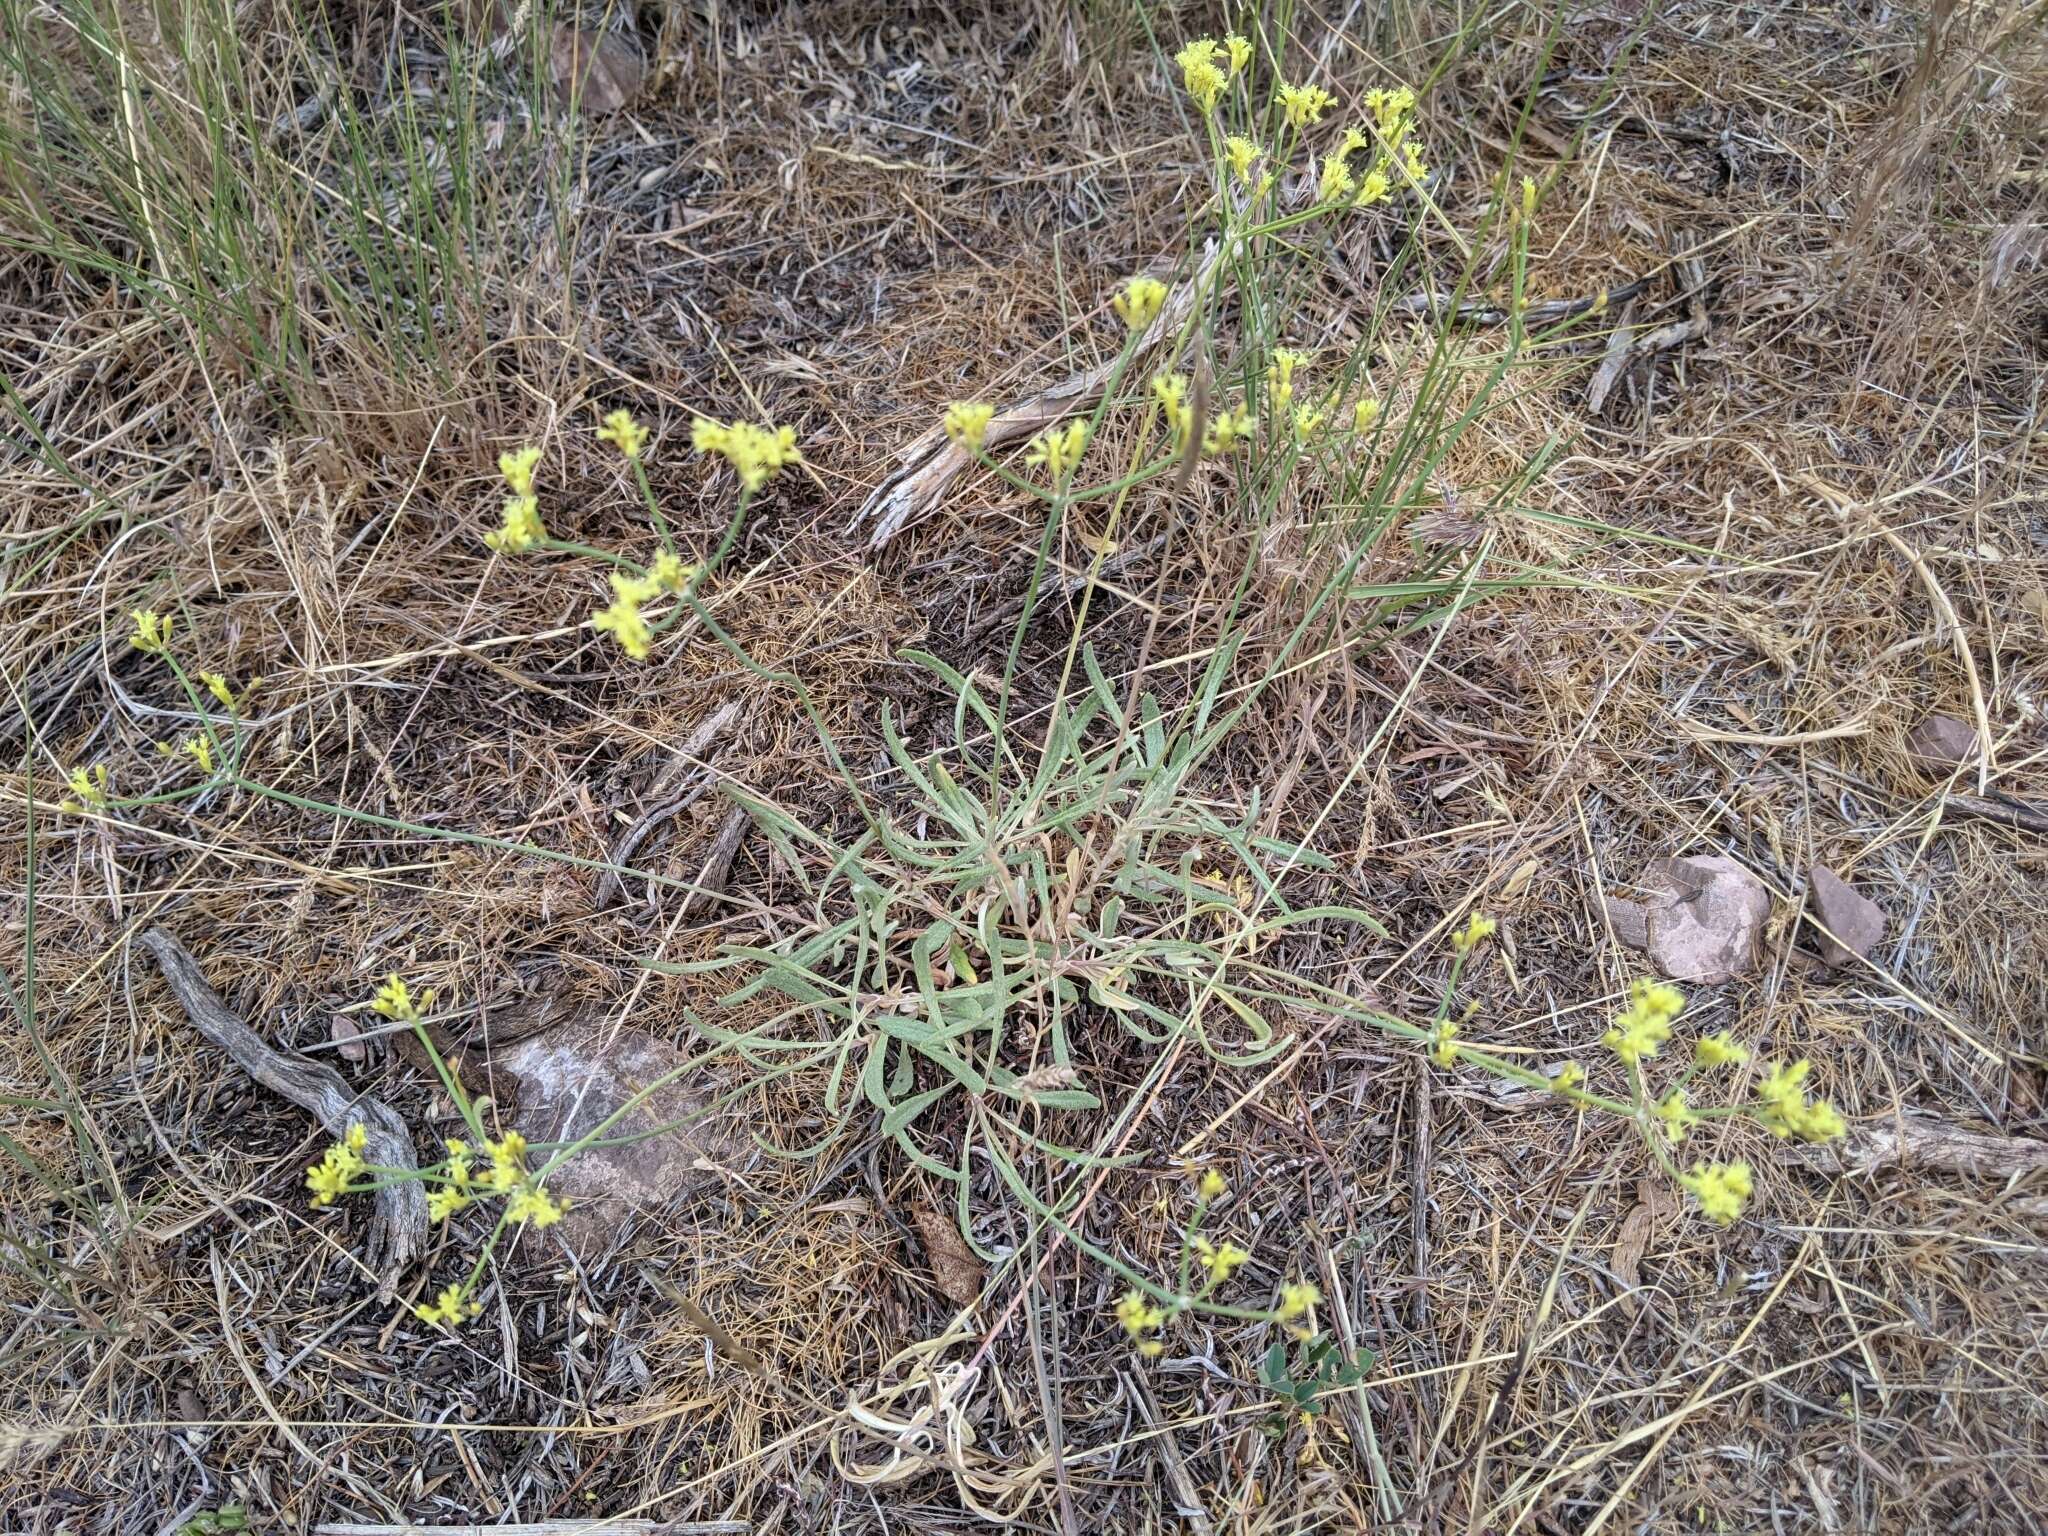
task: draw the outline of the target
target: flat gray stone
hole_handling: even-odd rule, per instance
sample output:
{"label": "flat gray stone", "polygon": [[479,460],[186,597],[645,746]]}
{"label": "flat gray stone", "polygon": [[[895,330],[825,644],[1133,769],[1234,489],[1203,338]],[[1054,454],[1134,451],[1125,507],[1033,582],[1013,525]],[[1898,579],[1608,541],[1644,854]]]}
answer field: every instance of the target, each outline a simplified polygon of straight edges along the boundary
{"label": "flat gray stone", "polygon": [[1867,956],[1885,934],[1886,916],[1879,906],[1853,889],[1825,866],[1816,864],[1809,870],[1809,893],[1814,915],[1834,938],[1822,933],[1819,946],[1822,959],[1831,966],[1846,966]]}
{"label": "flat gray stone", "polygon": [[[728,1112],[710,1110],[716,1089],[692,1071],[653,1091],[604,1133],[606,1139],[637,1135],[644,1139],[589,1148],[568,1159],[546,1182],[550,1192],[571,1202],[569,1212],[554,1229],[579,1253],[591,1257],[608,1247],[629,1215],[658,1211],[683,1198],[720,1183],[725,1171],[752,1161],[752,1144],[736,1134]],[[565,1023],[498,1049],[492,1067],[516,1080],[518,1106],[513,1122],[531,1143],[570,1141],[587,1134],[636,1095],[683,1065],[685,1058],[675,1046],[636,1029],[611,1025],[598,1014],[578,1014]],[[679,1127],[647,1135],[676,1121]],[[536,1153],[529,1166],[541,1166]]]}
{"label": "flat gray stone", "polygon": [[1653,969],[1666,979],[1700,983],[1719,983],[1736,979],[1755,969],[1759,939],[1771,905],[1768,889],[1738,861],[1717,854],[1654,860],[1640,878],[1641,901],[1608,900],[1608,914],[1623,942],[1646,951]]}

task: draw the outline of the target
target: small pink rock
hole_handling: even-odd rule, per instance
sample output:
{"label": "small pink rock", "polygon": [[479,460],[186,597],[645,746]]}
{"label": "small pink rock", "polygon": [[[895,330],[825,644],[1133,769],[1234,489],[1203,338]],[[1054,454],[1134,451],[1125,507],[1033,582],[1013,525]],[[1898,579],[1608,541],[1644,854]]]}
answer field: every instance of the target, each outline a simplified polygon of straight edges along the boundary
{"label": "small pink rock", "polygon": [[1882,909],[1848,885],[1824,865],[1815,864],[1809,870],[1809,890],[1814,916],[1826,930],[1819,943],[1821,958],[1829,965],[1841,967],[1867,956],[1885,934],[1886,918]]}
{"label": "small pink rock", "polygon": [[1770,895],[1762,882],[1736,860],[1717,854],[1652,861],[1640,879],[1641,902],[1608,901],[1609,917],[1623,941],[1646,951],[1653,968],[1664,978],[1699,983],[1719,983],[1736,979],[1754,969],[1761,930],[1770,913]]}
{"label": "small pink rock", "polygon": [[1930,713],[1908,732],[1905,745],[1909,761],[1922,772],[1934,777],[1946,778],[1954,769],[1974,760],[1978,754],[1977,732],[1969,724],[1949,716]]}
{"label": "small pink rock", "polygon": [[[697,1074],[685,1074],[655,1089],[604,1132],[607,1143],[570,1156],[547,1181],[549,1190],[572,1203],[557,1231],[572,1248],[590,1259],[608,1247],[629,1213],[657,1211],[671,1202],[721,1180],[722,1171],[754,1160],[727,1116],[716,1114],[713,1087]],[[641,1092],[677,1072],[686,1059],[675,1046],[636,1029],[608,1026],[599,1015],[581,1014],[560,1026],[513,1043],[498,1052],[493,1066],[518,1080],[518,1127],[532,1142],[565,1142],[585,1136]]]}

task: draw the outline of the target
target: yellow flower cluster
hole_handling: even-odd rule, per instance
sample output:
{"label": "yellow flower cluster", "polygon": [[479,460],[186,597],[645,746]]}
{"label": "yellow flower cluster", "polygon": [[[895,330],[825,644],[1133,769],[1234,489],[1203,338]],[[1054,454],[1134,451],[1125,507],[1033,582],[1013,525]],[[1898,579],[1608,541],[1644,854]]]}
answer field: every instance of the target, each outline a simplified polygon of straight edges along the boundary
{"label": "yellow flower cluster", "polygon": [[1231,78],[1242,72],[1251,60],[1253,50],[1247,39],[1232,33],[1220,44],[1206,36],[1186,43],[1174,58],[1182,69],[1185,88],[1205,113],[1214,110]]}
{"label": "yellow flower cluster", "polygon": [[1364,397],[1355,404],[1353,414],[1353,431],[1362,434],[1370,431],[1380,418],[1382,411],[1381,403],[1373,397]]}
{"label": "yellow flower cluster", "polygon": [[432,1325],[451,1328],[462,1321],[477,1316],[481,1310],[481,1302],[468,1295],[460,1284],[451,1284],[443,1289],[433,1304],[423,1304],[415,1307],[415,1315],[422,1321]]}
{"label": "yellow flower cluster", "polygon": [[102,765],[95,765],[90,772],[84,768],[72,768],[67,781],[72,796],[60,802],[60,809],[69,813],[79,813],[89,806],[105,805],[109,798],[107,769]]}
{"label": "yellow flower cluster", "polygon": [[651,435],[650,430],[638,423],[629,410],[619,409],[605,415],[597,435],[599,440],[613,444],[630,461],[638,461]]}
{"label": "yellow flower cluster", "polygon": [[1221,1172],[1212,1168],[1202,1172],[1196,1179],[1196,1191],[1199,1198],[1205,1205],[1222,1199],[1227,1192],[1227,1182]]}
{"label": "yellow flower cluster", "polygon": [[1654,1108],[1654,1114],[1661,1125],[1668,1140],[1674,1145],[1682,1141],[1689,1127],[1698,1123],[1701,1117],[1692,1110],[1683,1089],[1673,1088]]}
{"label": "yellow flower cluster", "polygon": [[1089,440],[1089,425],[1085,420],[1075,419],[1064,426],[1049,428],[1031,441],[1025,456],[1027,465],[1044,467],[1055,484],[1063,481],[1079,465]]}
{"label": "yellow flower cluster", "polygon": [[473,1150],[466,1141],[453,1137],[444,1142],[447,1154],[438,1188],[429,1193],[429,1216],[438,1223],[485,1195],[507,1196],[506,1219],[543,1228],[556,1223],[568,1209],[567,1201],[558,1201],[530,1177],[525,1162],[528,1143],[520,1132],[509,1129],[500,1140],[486,1140],[482,1148],[490,1166],[480,1173],[475,1167]]}
{"label": "yellow flower cluster", "polygon": [[529,445],[513,452],[501,454],[498,461],[499,470],[511,493],[503,502],[500,527],[485,534],[484,541],[488,547],[500,553],[511,554],[524,552],[546,538],[546,532],[538,513],[535,474],[543,452],[538,446]]}
{"label": "yellow flower cluster", "polygon": [[1695,1061],[1701,1068],[1710,1069],[1726,1065],[1735,1066],[1745,1064],[1749,1059],[1749,1052],[1735,1041],[1730,1033],[1724,1031],[1713,1035],[1702,1037],[1695,1045]]}
{"label": "yellow flower cluster", "polygon": [[993,406],[985,403],[955,401],[948,404],[943,420],[943,428],[946,436],[952,441],[972,451],[979,451],[985,444],[988,427],[995,413]]}
{"label": "yellow flower cluster", "polygon": [[321,1162],[309,1167],[305,1183],[312,1194],[311,1205],[316,1208],[328,1207],[338,1197],[350,1191],[350,1181],[366,1169],[361,1155],[367,1143],[367,1129],[362,1123],[350,1125],[343,1139],[330,1145]]}
{"label": "yellow flower cluster", "polygon": [[1731,1224],[1742,1212],[1753,1191],[1751,1171],[1747,1162],[1697,1164],[1679,1180],[1698,1202],[1704,1215],[1721,1226]]}
{"label": "yellow flower cluster", "polygon": [[1586,1073],[1582,1065],[1576,1062],[1566,1062],[1550,1080],[1551,1091],[1561,1094],[1569,1094],[1581,1090],[1586,1080]]}
{"label": "yellow flower cluster", "polygon": [[1296,129],[1319,123],[1329,108],[1335,105],[1335,97],[1318,85],[1294,86],[1281,84],[1276,89],[1275,102],[1281,108],[1286,122]]}
{"label": "yellow flower cluster", "polygon": [[1459,1057],[1456,1043],[1461,1033],[1460,1026],[1455,1020],[1443,1019],[1435,1025],[1429,1038],[1431,1060],[1438,1068],[1447,1069],[1453,1066]]}
{"label": "yellow flower cluster", "polygon": [[370,1004],[372,1011],[394,1021],[412,1024],[421,1023],[426,1009],[431,1007],[435,996],[435,989],[428,988],[415,998],[402,977],[392,972],[380,986]]}
{"label": "yellow flower cluster", "polygon": [[1634,1063],[1655,1055],[1671,1033],[1671,1025],[1685,1005],[1684,996],[1675,989],[1661,983],[1640,979],[1631,985],[1629,1007],[1615,1018],[1613,1025],[1603,1037],[1603,1042],[1625,1062]]}
{"label": "yellow flower cluster", "polygon": [[1293,1325],[1292,1331],[1297,1339],[1308,1339],[1313,1333],[1312,1309],[1323,1300],[1320,1291],[1312,1282],[1290,1282],[1282,1286],[1277,1314],[1279,1320]]}
{"label": "yellow flower cluster", "polygon": [[1199,1262],[1216,1285],[1226,1281],[1252,1257],[1248,1251],[1227,1240],[1220,1244],[1200,1235],[1191,1240],[1191,1246]]}
{"label": "yellow flower cluster", "polygon": [[1167,284],[1146,274],[1129,278],[1122,290],[1112,298],[1112,308],[1132,332],[1142,331],[1158,316],[1168,295]]}
{"label": "yellow flower cluster", "polygon": [[146,653],[161,654],[166,652],[171,638],[174,622],[174,617],[159,614],[151,610],[131,610],[131,617],[135,624],[135,630],[128,638],[133,647]]}
{"label": "yellow flower cluster", "polygon": [[1187,402],[1188,382],[1185,376],[1160,374],[1151,380],[1151,392],[1159,404],[1177,450],[1185,446],[1192,418],[1190,408]]}
{"label": "yellow flower cluster", "polygon": [[1205,453],[1214,456],[1227,453],[1240,443],[1247,441],[1256,430],[1256,419],[1247,407],[1240,406],[1235,408],[1226,407],[1217,412],[1204,433],[1203,449]]}
{"label": "yellow flower cluster", "polygon": [[1231,135],[1224,140],[1224,158],[1232,173],[1241,185],[1248,187],[1253,185],[1253,168],[1262,152],[1254,142],[1241,136]]}
{"label": "yellow flower cluster", "polygon": [[695,452],[716,454],[729,461],[747,492],[758,491],[780,468],[803,462],[793,427],[762,427],[744,422],[723,423],[699,417],[692,426],[692,442]]}
{"label": "yellow flower cluster", "polygon": [[1305,365],[1310,360],[1310,354],[1293,348],[1280,347],[1273,349],[1265,374],[1269,410],[1277,414],[1287,412],[1294,399],[1294,376],[1296,369]]}
{"label": "yellow flower cluster", "polygon": [[1451,942],[1455,951],[1461,955],[1468,955],[1499,929],[1497,920],[1474,911],[1463,929],[1452,935]]}
{"label": "yellow flower cluster", "polygon": [[1164,1309],[1151,1302],[1140,1292],[1134,1290],[1126,1293],[1115,1305],[1114,1312],[1118,1321],[1132,1338],[1140,1341],[1136,1346],[1139,1353],[1148,1357],[1155,1357],[1163,1351],[1163,1343],[1155,1337],[1147,1337],[1162,1328],[1168,1318]]}
{"label": "yellow flower cluster", "polygon": [[1773,1065],[1756,1092],[1761,1105],[1758,1119],[1779,1138],[1796,1137],[1806,1142],[1821,1143],[1843,1136],[1847,1127],[1841,1115],[1827,1102],[1808,1099],[1803,1086],[1812,1064],[1803,1059],[1790,1064]]}
{"label": "yellow flower cluster", "polygon": [[659,594],[662,586],[651,576],[641,576],[615,570],[608,575],[614,595],[613,602],[593,616],[591,623],[595,630],[611,633],[630,658],[644,661],[651,653],[652,631],[641,611],[641,606]]}

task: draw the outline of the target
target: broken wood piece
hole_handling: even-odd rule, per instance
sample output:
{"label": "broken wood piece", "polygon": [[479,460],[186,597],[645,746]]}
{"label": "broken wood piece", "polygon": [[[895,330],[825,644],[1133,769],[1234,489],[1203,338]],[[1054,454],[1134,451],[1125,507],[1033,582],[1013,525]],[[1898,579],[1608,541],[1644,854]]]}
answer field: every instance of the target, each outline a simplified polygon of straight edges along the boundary
{"label": "broken wood piece", "polygon": [[1609,335],[1602,360],[1590,380],[1586,403],[1587,414],[1596,416],[1600,414],[1609,394],[1620,381],[1630,360],[1633,331],[1632,324],[1636,305],[1632,298],[1624,303]]}
{"label": "broken wood piece", "polygon": [[1825,1145],[1789,1144],[1780,1155],[1813,1168],[1868,1174],[1886,1168],[1942,1172],[1975,1178],[2004,1181],[2027,1173],[2048,1172],[2048,1140],[1970,1131],[1928,1116],[1904,1115],[1884,1121],[1853,1126],[1841,1142]]}
{"label": "broken wood piece", "polygon": [[[899,453],[899,466],[879,483],[855,516],[854,528],[871,523],[870,548],[880,548],[913,521],[934,509],[955,479],[977,465],[974,456],[946,436],[942,425],[929,428]],[[1120,356],[998,412],[987,425],[984,447],[989,452],[1034,435],[1067,418],[1092,410],[1118,372]],[[1192,278],[1175,286],[1144,334],[1128,350],[1130,368],[1149,352],[1180,333],[1200,293],[1207,288],[1220,260],[1222,247],[1211,244]]]}
{"label": "broken wood piece", "polygon": [[[660,803],[637,818],[610,851],[608,862],[614,867],[605,870],[592,904],[601,911],[623,896],[622,871],[647,836],[663,822],[691,806],[709,787],[709,765],[704,756],[737,716],[741,703],[733,699],[706,717],[687,738],[658,777],[649,798],[654,800],[666,794],[675,783],[694,773],[697,782],[683,795]],[[695,900],[694,892],[685,900]]]}
{"label": "broken wood piece", "polygon": [[[254,1080],[313,1115],[337,1141],[359,1122],[366,1130],[365,1162],[406,1173],[417,1170],[415,1151],[403,1120],[385,1104],[353,1091],[332,1067],[269,1045],[227,1008],[205,979],[195,959],[164,929],[152,926],[136,940],[150,954],[192,1025]],[[401,1273],[425,1247],[429,1228],[426,1194],[417,1179],[397,1179],[378,1188],[363,1257],[368,1269],[380,1276],[379,1296],[387,1300],[395,1293]]]}

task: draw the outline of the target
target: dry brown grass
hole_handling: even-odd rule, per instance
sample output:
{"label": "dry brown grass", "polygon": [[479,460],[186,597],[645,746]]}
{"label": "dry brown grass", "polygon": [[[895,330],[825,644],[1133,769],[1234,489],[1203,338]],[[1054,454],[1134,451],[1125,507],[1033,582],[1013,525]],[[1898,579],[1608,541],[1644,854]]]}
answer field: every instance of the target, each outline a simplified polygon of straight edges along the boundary
{"label": "dry brown grass", "polygon": [[[1257,1330],[1186,1326],[1159,1362],[1136,1360],[1107,1316],[1115,1276],[1041,1234],[964,1323],[937,1292],[912,1212],[932,1191],[874,1144],[731,1176],[716,1193],[642,1219],[601,1262],[507,1262],[482,1320],[450,1340],[377,1303],[343,1217],[313,1215],[299,1185],[319,1133],[201,1046],[126,936],[150,920],[180,933],[226,998],[272,1040],[310,1046],[390,968],[473,1001],[559,991],[673,1036],[711,989],[638,968],[800,919],[792,883],[756,839],[741,849],[727,905],[680,920],[667,896],[592,911],[595,872],[224,797],[120,821],[53,818],[58,765],[104,761],[131,794],[152,782],[170,691],[118,641],[136,601],[184,605],[193,656],[265,683],[261,774],[313,799],[602,860],[698,720],[741,701],[720,773],[807,816],[845,816],[816,739],[782,694],[698,643],[634,668],[579,625],[600,589],[584,566],[487,567],[474,542],[500,447],[541,440],[556,531],[614,548],[644,542],[636,496],[583,430],[593,403],[633,405],[665,428],[652,465],[664,508],[693,542],[716,538],[727,504],[681,449],[688,408],[799,422],[811,472],[779,482],[712,595],[718,617],[767,665],[797,665],[868,772],[884,699],[935,730],[942,709],[895,653],[914,640],[964,665],[997,663],[1037,530],[1029,510],[981,489],[873,556],[851,517],[894,449],[956,394],[1026,395],[1067,374],[1110,275],[1170,252],[1195,166],[1159,69],[1127,17],[921,15],[899,23],[835,6],[667,18],[660,84],[626,116],[594,125],[570,286],[538,256],[460,333],[440,395],[336,353],[315,430],[213,368],[130,291],[68,279],[31,251],[8,258],[0,350],[61,471],[10,441],[0,522],[10,546],[0,669],[36,732],[2,786],[0,963],[24,981],[29,767],[35,769],[35,1031],[9,1030],[0,1059],[6,1327],[0,1463],[10,1528],[150,1532],[234,1499],[266,1530],[345,1520],[732,1519],[751,1532],[972,1527],[987,1509],[1045,1531],[2025,1531],[2048,1505],[2048,1188],[1921,1168],[1838,1178],[1737,1131],[1727,1145],[1768,1168],[1751,1218],[1723,1233],[1683,1210],[1630,1133],[1313,1018],[1276,1066],[1243,1075],[1187,1058],[1083,1220],[1084,1236],[1135,1263],[1171,1267],[1182,1156],[1226,1171],[1265,1272],[1315,1274],[1376,1371],[1306,1434],[1266,1435]],[[1574,297],[1657,272],[1627,318],[1645,329],[1705,314],[1707,333],[1644,360],[1589,414],[1585,355],[1530,370],[1444,472],[1451,502],[1563,433],[1567,448],[1497,547],[1576,576],[1469,612],[1425,668],[1426,639],[1302,669],[1261,706],[1216,766],[1209,793],[1269,796],[1275,831],[1299,830],[1392,725],[1317,839],[1344,864],[1331,893],[1380,914],[1391,942],[1285,957],[1307,975],[1427,1015],[1445,916],[1476,896],[1504,920],[1474,1036],[1544,1050],[1588,1049],[1637,960],[1614,943],[1599,900],[1659,852],[1733,852],[1780,897],[1761,974],[1695,999],[1700,1021],[1813,1062],[1852,1121],[1911,1115],[2041,1139],[2048,888],[2039,836],[1962,813],[1902,745],[1929,710],[1992,723],[1995,791],[2048,802],[2041,707],[2048,694],[2047,289],[2022,254],[2041,229],[2048,64],[2041,4],[1936,7],[1936,19],[1821,4],[1671,8],[1625,53],[1635,4],[1570,20],[1530,132],[1546,203],[1536,296]],[[1106,664],[1186,653],[1210,637],[1237,531],[1215,503],[1140,514],[1180,536],[1088,610]],[[1479,199],[1537,63],[1544,17],[1506,11],[1429,98],[1455,203]],[[1892,919],[1869,967],[1826,973],[1794,919],[1810,859],[1850,876]],[[1344,83],[1422,75],[1444,32],[1400,5],[1360,18],[1327,55]],[[956,1448],[892,1463],[847,1405],[901,1418],[931,1398],[915,1366],[958,1368]],[[1374,296],[1362,234],[1303,308],[1304,332],[1342,339]],[[768,1364],[742,1372],[641,1277],[659,1269]],[[691,879],[717,816],[658,832],[639,862]],[[426,1125],[429,1085],[382,1054],[352,1075]],[[1696,739],[1690,729],[1795,736],[1856,722],[1863,732],[1779,747]],[[763,1125],[802,1127],[804,1097],[778,1086],[758,1104]],[[1298,548],[1280,543],[1259,601],[1279,613]],[[1026,1244],[1022,1216],[991,1199],[983,1239]],[[1324,50],[1335,17],[1297,17],[1298,57]],[[1057,656],[1070,609],[1056,606],[1031,645]]]}

